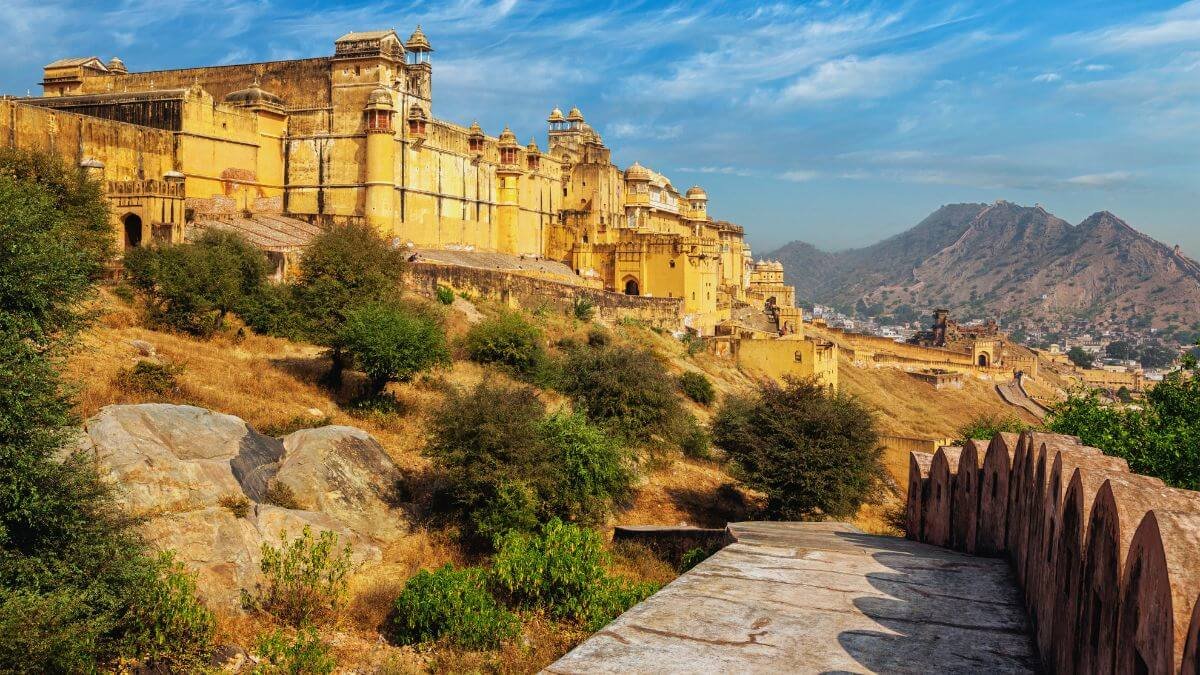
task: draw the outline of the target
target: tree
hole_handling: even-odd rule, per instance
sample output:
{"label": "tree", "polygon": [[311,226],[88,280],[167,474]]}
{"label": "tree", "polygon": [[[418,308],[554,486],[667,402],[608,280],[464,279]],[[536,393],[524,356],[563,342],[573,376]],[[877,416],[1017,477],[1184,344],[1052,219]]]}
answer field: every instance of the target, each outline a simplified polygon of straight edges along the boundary
{"label": "tree", "polygon": [[343,346],[340,341],[341,329],[349,312],[362,305],[393,300],[400,295],[400,285],[406,262],[402,252],[394,248],[367,224],[349,224],[324,232],[313,239],[305,250],[300,265],[300,274],[292,293],[293,309],[299,314],[304,336],[318,344],[330,347],[332,359],[330,381],[335,385],[340,384],[342,372],[347,365]]}
{"label": "tree", "polygon": [[160,248],[135,248],[125,255],[125,264],[133,284],[150,300],[151,317],[173,328],[197,335],[208,336],[220,330],[227,314],[238,311],[251,299],[261,293],[268,274],[268,264],[264,254],[238,234],[219,230],[207,230],[197,241]]}
{"label": "tree", "polygon": [[745,397],[728,397],[713,422],[713,435],[716,445],[724,450],[734,465],[736,473],[751,487],[767,494],[767,512],[770,517],[786,520],[851,516],[878,485],[883,475],[880,446],[873,413],[856,398],[840,393],[832,393],[815,379],[790,379],[782,386],[768,381],[756,395]]}
{"label": "tree", "polygon": [[1123,360],[1132,360],[1138,358],[1138,349],[1133,343],[1123,340],[1117,340],[1108,344],[1105,349],[1106,356],[1109,358]]}
{"label": "tree", "polygon": [[545,364],[547,356],[541,331],[516,312],[506,312],[473,326],[464,338],[464,347],[471,360],[481,363],[493,363],[507,368],[520,377],[528,379],[538,372]]}
{"label": "tree", "polygon": [[380,395],[389,381],[408,381],[417,372],[450,361],[444,332],[438,320],[432,315],[381,303],[373,303],[349,311],[339,336],[339,341],[357,364],[368,375],[372,395]]}
{"label": "tree", "polygon": [[51,156],[0,150],[0,284],[0,431],[0,670],[47,672],[88,672],[123,658],[147,658],[177,664],[203,650],[212,636],[212,616],[197,604],[187,577],[168,559],[152,554],[133,528],[135,521],[120,511],[93,461],[78,453],[59,458],[76,422],[56,368],[88,318],[79,305],[93,292],[91,281],[107,262],[113,238],[100,188]]}
{"label": "tree", "polygon": [[1144,368],[1158,369],[1169,368],[1175,361],[1180,353],[1176,350],[1160,344],[1152,344],[1144,347],[1136,358]]}
{"label": "tree", "polygon": [[681,404],[676,381],[650,350],[609,345],[598,348],[575,349],[569,353],[562,377],[561,390],[574,398],[590,420],[632,443],[644,443],[657,436],[668,441],[686,422],[686,414]]}
{"label": "tree", "polygon": [[1055,406],[1046,421],[1051,431],[1078,436],[1085,444],[1099,448],[1107,454],[1124,458],[1135,472],[1158,477],[1171,486],[1193,490],[1200,489],[1200,380],[1195,359],[1186,357],[1182,366],[1168,375],[1148,392],[1139,407],[1124,408],[1107,405],[1096,390],[1078,390],[1071,393],[1067,400]]}
{"label": "tree", "polygon": [[1078,346],[1074,346],[1067,353],[1068,359],[1075,365],[1081,368],[1091,368],[1095,357],[1089,352]]}

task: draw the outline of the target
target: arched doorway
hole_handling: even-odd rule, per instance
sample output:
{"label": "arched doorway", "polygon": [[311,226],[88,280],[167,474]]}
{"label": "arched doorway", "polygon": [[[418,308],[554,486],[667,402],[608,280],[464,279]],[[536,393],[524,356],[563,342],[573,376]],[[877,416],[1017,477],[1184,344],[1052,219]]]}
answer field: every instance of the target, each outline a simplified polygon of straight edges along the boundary
{"label": "arched doorway", "polygon": [[632,296],[640,295],[640,290],[639,285],[636,279],[631,277],[626,279],[624,287],[624,293],[627,295],[634,295]]}
{"label": "arched doorway", "polygon": [[126,249],[129,249],[140,246],[142,242],[142,220],[137,214],[128,214],[123,218],[124,236],[124,245]]}
{"label": "arched doorway", "polygon": [[985,353],[981,353],[978,358],[978,365],[981,367],[989,367],[989,356]]}

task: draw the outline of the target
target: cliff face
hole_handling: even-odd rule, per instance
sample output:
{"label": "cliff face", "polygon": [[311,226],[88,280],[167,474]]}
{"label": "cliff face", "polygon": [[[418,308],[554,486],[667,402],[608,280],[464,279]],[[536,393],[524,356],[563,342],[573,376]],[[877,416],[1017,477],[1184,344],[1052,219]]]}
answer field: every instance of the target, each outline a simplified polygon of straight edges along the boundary
{"label": "cliff face", "polygon": [[782,260],[789,283],[796,284],[799,298],[845,308],[857,306],[879,314],[923,312],[941,305],[964,317],[992,316],[1052,325],[1075,319],[1144,325],[1189,327],[1200,315],[1200,265],[1177,251],[1141,233],[1111,213],[1099,212],[1074,226],[1039,207],[1026,207],[1002,201],[991,205],[967,204],[944,206],[911,230],[869,247],[830,254],[796,241],[766,256]]}

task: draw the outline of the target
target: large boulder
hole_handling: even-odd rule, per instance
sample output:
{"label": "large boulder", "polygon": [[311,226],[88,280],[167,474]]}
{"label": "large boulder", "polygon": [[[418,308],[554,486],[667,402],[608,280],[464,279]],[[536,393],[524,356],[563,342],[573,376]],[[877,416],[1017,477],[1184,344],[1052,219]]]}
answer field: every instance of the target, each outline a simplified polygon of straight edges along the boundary
{"label": "large boulder", "polygon": [[130,508],[139,513],[156,513],[195,509],[215,505],[223,495],[242,494],[257,502],[265,496],[267,478],[282,455],[284,446],[280,441],[257,433],[241,419],[197,407],[162,404],[109,405],[85,423],[82,448],[92,453],[116,480],[119,493]]}
{"label": "large boulder", "polygon": [[[79,448],[94,455],[115,482],[120,499],[130,510],[149,517],[142,531],[158,548],[174,550],[177,558],[197,575],[199,593],[213,606],[236,610],[243,591],[252,591],[259,582],[263,544],[278,545],[281,534],[292,539],[307,526],[317,533],[327,530],[338,533],[341,543],[350,545],[356,563],[380,561],[380,545],[405,534],[403,514],[389,505],[400,472],[376,441],[367,433],[351,427],[334,426],[298,431],[281,440],[260,435],[239,418],[189,406],[144,404],[107,406],[85,423]],[[278,481],[290,488],[301,508],[287,508],[265,503],[270,481]],[[230,506],[243,499],[244,516]]]}
{"label": "large boulder", "polygon": [[405,532],[393,509],[397,484],[401,478],[399,470],[374,438],[360,429],[344,426],[326,426],[297,431],[283,438],[284,455],[272,480],[288,486],[303,508],[324,513],[344,523],[355,531],[378,539],[393,540]]}

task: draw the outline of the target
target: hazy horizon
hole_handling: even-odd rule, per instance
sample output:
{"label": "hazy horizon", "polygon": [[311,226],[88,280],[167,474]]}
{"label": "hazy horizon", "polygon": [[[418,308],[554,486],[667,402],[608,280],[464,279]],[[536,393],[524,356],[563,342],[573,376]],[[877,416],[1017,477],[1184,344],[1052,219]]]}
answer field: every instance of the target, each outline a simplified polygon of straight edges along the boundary
{"label": "hazy horizon", "polygon": [[599,3],[460,0],[452,2],[271,2],[263,0],[78,2],[15,0],[0,8],[0,91],[38,94],[42,65],[64,56],[120,56],[133,71],[328,55],[335,37],[349,31],[393,27],[405,38],[419,22],[434,46],[434,115],[466,125],[476,118],[491,135],[507,124],[525,141],[534,135],[544,147],[548,110],[578,105],[624,166],[636,160],[670,176],[680,189],[699,183],[710,193],[713,216],[743,224],[754,250],[765,252],[797,238],[829,251],[864,246],[908,229],[945,203],[1008,201],[1044,207],[1072,224],[1107,209],[1150,236],[1200,256],[1200,6],[1200,0],[1185,2],[953,2],[670,3],[652,2]]}

